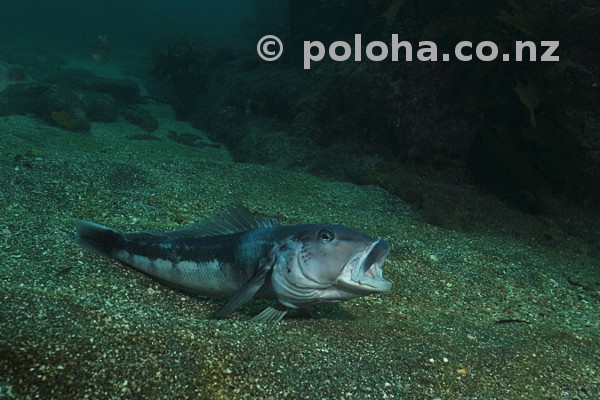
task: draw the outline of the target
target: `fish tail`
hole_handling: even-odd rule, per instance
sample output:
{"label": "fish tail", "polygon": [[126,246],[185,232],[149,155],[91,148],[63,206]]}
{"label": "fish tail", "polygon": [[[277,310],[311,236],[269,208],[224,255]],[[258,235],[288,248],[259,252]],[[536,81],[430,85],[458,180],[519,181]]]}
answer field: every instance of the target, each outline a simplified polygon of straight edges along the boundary
{"label": "fish tail", "polygon": [[111,258],[112,256],[112,251],[120,241],[122,238],[120,234],[111,228],[91,222],[83,220],[76,220],[77,236],[77,243],[87,250],[100,255]]}

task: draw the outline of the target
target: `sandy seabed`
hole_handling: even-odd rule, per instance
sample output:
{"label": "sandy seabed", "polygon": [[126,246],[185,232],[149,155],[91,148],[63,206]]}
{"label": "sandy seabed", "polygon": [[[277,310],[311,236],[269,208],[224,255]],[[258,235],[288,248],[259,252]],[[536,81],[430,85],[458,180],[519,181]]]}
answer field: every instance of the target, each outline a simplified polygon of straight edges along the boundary
{"label": "sandy seabed", "polygon": [[[600,273],[597,256],[575,238],[538,244],[511,235],[460,233],[429,225],[416,218],[405,203],[377,187],[327,181],[301,172],[233,162],[226,149],[218,146],[186,146],[168,139],[169,131],[205,135],[185,123],[175,120],[168,106],[151,103],[145,106],[159,119],[158,140],[134,140],[140,129],[121,120],[111,124],[93,123],[90,135],[75,134],[26,116],[0,117],[0,199],[4,207],[0,208],[0,399],[120,399],[250,398],[385,399],[600,399]],[[285,224],[317,222],[343,223],[390,242],[394,247],[384,267],[384,276],[395,284],[389,293],[317,308],[311,317],[292,315],[279,323],[253,323],[248,320],[266,307],[266,301],[255,301],[226,321],[210,319],[223,302],[190,297],[162,286],[131,269],[82,251],[74,242],[74,219],[84,218],[126,231],[172,229],[197,221],[231,203],[243,203],[257,213],[282,219]]]}

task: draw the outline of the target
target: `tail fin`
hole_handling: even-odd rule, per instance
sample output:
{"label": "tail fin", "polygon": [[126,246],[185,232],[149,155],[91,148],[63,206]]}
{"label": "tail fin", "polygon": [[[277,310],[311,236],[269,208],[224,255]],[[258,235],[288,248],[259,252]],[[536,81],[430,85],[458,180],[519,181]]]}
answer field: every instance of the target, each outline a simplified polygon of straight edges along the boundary
{"label": "tail fin", "polygon": [[88,251],[110,258],[112,257],[112,250],[117,246],[121,239],[121,235],[113,229],[91,222],[83,220],[76,220],[77,236],[77,243]]}

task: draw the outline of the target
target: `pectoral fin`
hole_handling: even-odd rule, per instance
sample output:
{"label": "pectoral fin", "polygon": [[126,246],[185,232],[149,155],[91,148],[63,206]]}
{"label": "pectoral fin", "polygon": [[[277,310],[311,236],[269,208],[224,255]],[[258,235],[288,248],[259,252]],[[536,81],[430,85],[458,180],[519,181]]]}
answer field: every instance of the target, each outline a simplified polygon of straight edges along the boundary
{"label": "pectoral fin", "polygon": [[284,317],[288,310],[288,308],[278,303],[273,306],[269,307],[253,318],[252,321],[259,322],[276,322],[280,320]]}
{"label": "pectoral fin", "polygon": [[258,270],[255,275],[243,286],[239,290],[218,312],[215,317],[218,319],[226,317],[240,308],[254,296],[258,292],[265,282],[267,276],[273,267],[274,263],[271,258],[265,258],[261,260]]}

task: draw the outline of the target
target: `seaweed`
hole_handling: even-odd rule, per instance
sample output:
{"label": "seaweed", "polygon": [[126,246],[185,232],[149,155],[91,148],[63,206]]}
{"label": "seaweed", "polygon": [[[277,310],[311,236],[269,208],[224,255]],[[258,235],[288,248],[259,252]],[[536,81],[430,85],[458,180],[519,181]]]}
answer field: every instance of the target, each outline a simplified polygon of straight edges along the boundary
{"label": "seaweed", "polygon": [[365,9],[367,17],[365,28],[366,32],[381,31],[389,29],[395,22],[400,9],[404,6],[405,0],[365,0]]}
{"label": "seaweed", "polygon": [[[481,124],[471,155],[471,170],[474,178],[491,189],[514,194],[528,193],[516,202],[533,212],[539,210],[547,193],[564,193],[565,186],[574,180],[579,181],[586,179],[584,166],[580,163],[580,156],[587,149],[578,141],[572,118],[566,110],[580,109],[593,111],[597,104],[597,64],[598,43],[592,33],[598,25],[600,7],[588,7],[582,1],[566,0],[497,0],[483,4],[474,0],[456,0],[442,3],[434,0],[407,1],[402,5],[402,13],[412,16],[420,40],[435,40],[441,48],[453,46],[459,41],[468,40],[475,44],[484,41],[492,41],[498,45],[500,54],[516,54],[516,41],[530,41],[537,46],[537,53],[524,51],[524,58],[531,57],[528,62],[504,61],[459,63],[460,72],[457,80],[464,83],[457,86],[456,100],[452,112],[469,114],[480,120]],[[540,57],[544,49],[539,46],[543,40],[559,41],[559,62],[541,62]],[[600,149],[600,138],[595,145]],[[591,180],[600,181],[597,176]]]}
{"label": "seaweed", "polygon": [[153,59],[153,66],[151,70],[151,76],[159,81],[164,82],[173,92],[176,112],[180,118],[187,116],[194,108],[196,98],[204,91],[207,78],[207,73],[203,50],[205,46],[203,38],[180,37],[169,41],[159,46],[154,50]]}
{"label": "seaweed", "polygon": [[194,111],[194,107],[206,88],[210,72],[237,58],[237,54],[229,48],[213,44],[201,37],[191,37],[183,36],[168,41],[155,47],[153,54],[153,65],[150,72],[152,77],[158,81],[165,83],[172,92],[176,112],[179,118],[184,118]]}
{"label": "seaweed", "polygon": [[59,126],[64,127],[62,128],[72,129],[76,126],[77,122],[68,112],[64,111],[55,111],[50,114],[51,119],[56,122]]}

